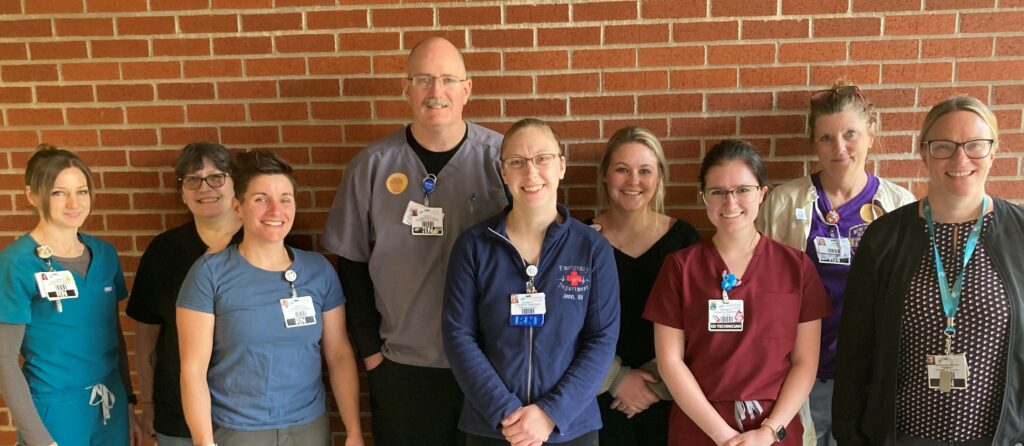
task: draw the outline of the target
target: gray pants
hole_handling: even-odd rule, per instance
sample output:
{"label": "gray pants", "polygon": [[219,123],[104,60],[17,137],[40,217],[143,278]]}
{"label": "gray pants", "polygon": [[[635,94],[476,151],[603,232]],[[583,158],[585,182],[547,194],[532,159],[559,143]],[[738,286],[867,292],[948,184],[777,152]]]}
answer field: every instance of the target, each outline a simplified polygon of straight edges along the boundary
{"label": "gray pants", "polygon": [[277,429],[250,431],[234,430],[222,427],[214,427],[214,437],[219,446],[331,446],[329,419],[325,413],[310,423]]}
{"label": "gray pants", "polygon": [[169,436],[158,433],[156,435],[157,446],[193,446],[191,438],[183,437],[177,437]]}
{"label": "gray pants", "polygon": [[832,436],[832,400],[834,385],[834,379],[824,380],[816,379],[813,386],[809,399],[811,414],[817,437],[817,446],[837,446],[836,440]]}

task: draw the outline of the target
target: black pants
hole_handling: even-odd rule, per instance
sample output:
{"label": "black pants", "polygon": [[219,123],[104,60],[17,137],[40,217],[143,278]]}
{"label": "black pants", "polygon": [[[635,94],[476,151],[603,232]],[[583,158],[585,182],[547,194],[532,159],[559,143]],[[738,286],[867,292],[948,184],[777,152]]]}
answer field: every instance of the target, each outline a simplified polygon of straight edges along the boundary
{"label": "black pants", "polygon": [[[570,446],[598,446],[598,431],[592,431],[567,442],[555,443],[542,443],[545,445]],[[507,446],[510,444],[503,439],[496,439],[478,436],[471,434],[467,434],[466,446]]]}
{"label": "black pants", "polygon": [[627,418],[625,414],[609,407],[614,399],[607,391],[597,397],[601,413],[603,428],[599,431],[600,445],[605,446],[665,446],[668,442],[668,424],[669,416],[673,403],[672,401],[660,401],[652,405],[646,410],[636,415],[632,418]]}
{"label": "black pants", "polygon": [[378,446],[460,446],[465,444],[465,436],[456,428],[461,413],[464,397],[450,369],[420,367],[401,364],[385,359],[379,366],[368,373],[374,444]]}

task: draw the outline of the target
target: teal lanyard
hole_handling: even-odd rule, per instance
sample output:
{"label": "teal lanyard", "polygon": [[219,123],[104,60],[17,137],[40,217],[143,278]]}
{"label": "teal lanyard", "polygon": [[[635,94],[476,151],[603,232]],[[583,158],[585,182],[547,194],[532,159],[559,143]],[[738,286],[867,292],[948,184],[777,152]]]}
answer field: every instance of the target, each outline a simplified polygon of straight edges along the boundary
{"label": "teal lanyard", "polygon": [[951,291],[937,246],[933,220],[931,214],[931,210],[928,199],[924,198],[923,208],[932,242],[938,279],[944,312],[947,318],[947,324],[945,331],[947,338],[947,354],[949,354],[951,340],[949,338],[955,333],[954,322],[961,299],[963,280],[968,262],[971,257],[979,239],[988,202],[988,197],[984,197],[981,212],[972,229],[966,242],[962,267]]}

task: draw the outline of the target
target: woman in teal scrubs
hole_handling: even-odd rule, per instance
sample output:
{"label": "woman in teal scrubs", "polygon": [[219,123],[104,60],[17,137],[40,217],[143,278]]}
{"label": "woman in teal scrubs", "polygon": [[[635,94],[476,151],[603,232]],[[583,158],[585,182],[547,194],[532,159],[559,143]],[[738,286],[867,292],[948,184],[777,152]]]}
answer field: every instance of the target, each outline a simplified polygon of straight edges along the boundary
{"label": "woman in teal scrubs", "polygon": [[[29,446],[58,444],[62,446],[113,446],[141,444],[141,437],[135,429],[124,344],[118,320],[118,301],[128,296],[116,249],[109,243],[78,232],[91,210],[94,192],[91,174],[84,162],[71,152],[43,145],[29,160],[25,175],[27,200],[39,212],[39,223],[32,231],[9,244],[0,254],[0,283],[5,284],[0,293],[0,388],[10,409],[22,443]],[[19,353],[25,360],[20,371],[17,366]]]}

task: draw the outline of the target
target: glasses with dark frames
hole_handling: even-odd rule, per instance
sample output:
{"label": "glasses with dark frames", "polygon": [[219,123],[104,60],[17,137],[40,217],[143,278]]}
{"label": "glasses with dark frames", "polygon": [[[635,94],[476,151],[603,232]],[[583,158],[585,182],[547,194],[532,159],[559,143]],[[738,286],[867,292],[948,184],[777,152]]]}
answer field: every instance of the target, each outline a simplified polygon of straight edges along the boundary
{"label": "glasses with dark frames", "polygon": [[946,140],[931,140],[922,142],[922,146],[927,149],[930,157],[936,159],[947,159],[953,157],[959,148],[963,147],[965,155],[969,158],[974,159],[980,159],[988,157],[995,142],[995,139],[976,139],[963,142],[959,142]]}
{"label": "glasses with dark frames", "polygon": [[222,187],[226,183],[226,179],[230,176],[226,173],[215,173],[205,177],[201,177],[196,175],[188,175],[178,179],[184,189],[193,190],[198,190],[204,182],[214,189]]}

